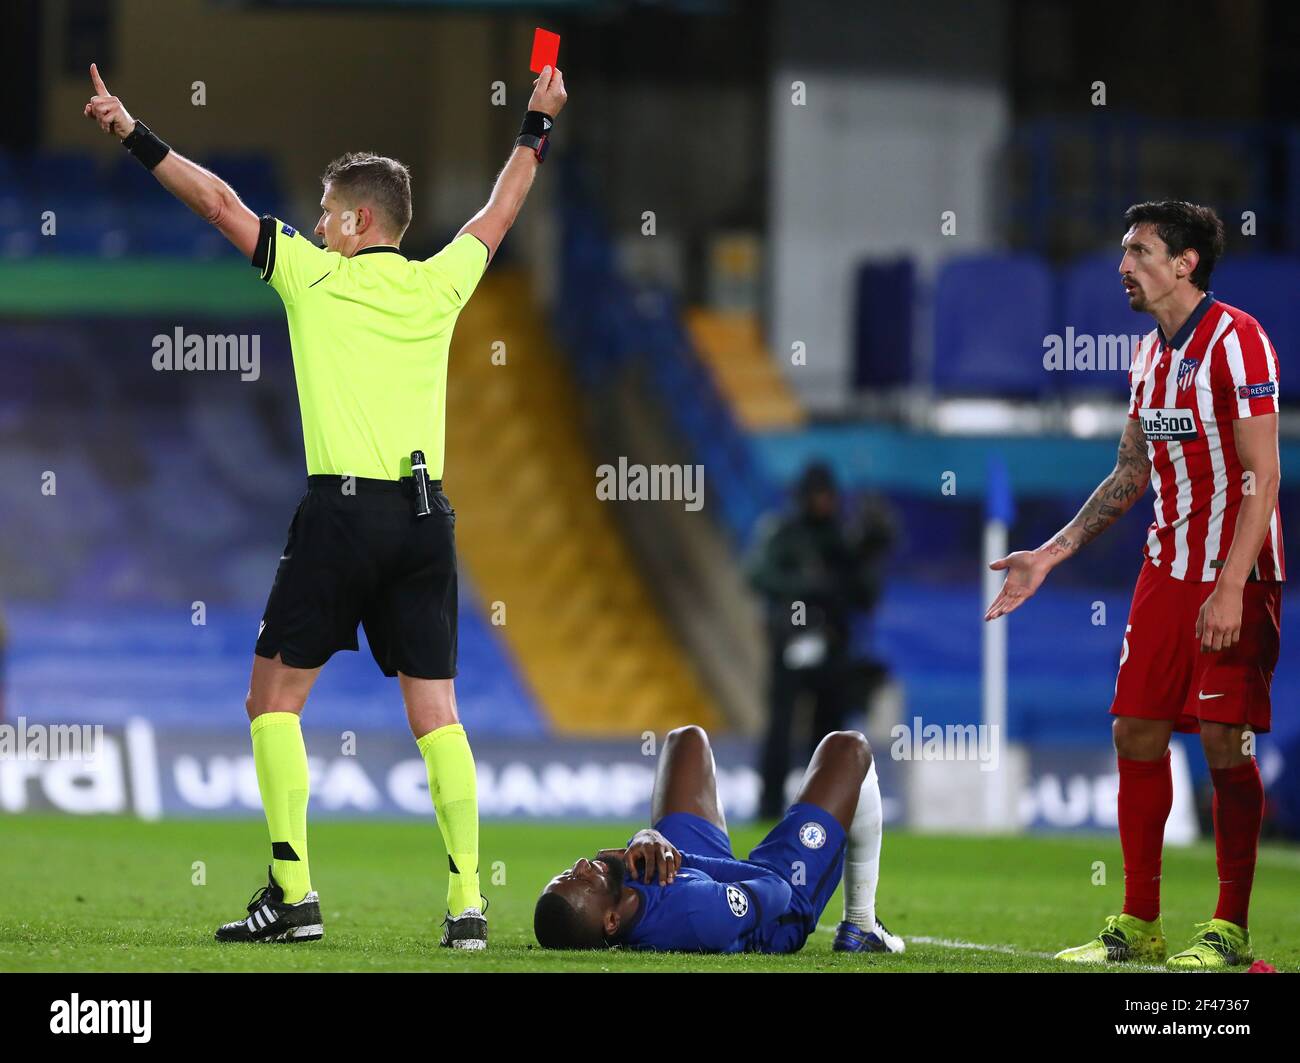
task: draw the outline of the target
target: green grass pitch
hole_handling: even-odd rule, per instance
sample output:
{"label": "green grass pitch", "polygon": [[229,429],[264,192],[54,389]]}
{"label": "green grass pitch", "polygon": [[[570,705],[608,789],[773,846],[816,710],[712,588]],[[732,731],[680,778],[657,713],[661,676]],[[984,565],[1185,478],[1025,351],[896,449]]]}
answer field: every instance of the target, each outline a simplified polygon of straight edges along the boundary
{"label": "green grass pitch", "polygon": [[[436,946],[443,909],[446,858],[434,823],[317,822],[310,832],[313,884],[321,892],[326,931],[323,941],[300,945],[219,945],[211,939],[216,924],[240,916],[251,893],[264,882],[265,827],[257,820],[140,822],[130,819],[35,816],[0,820],[0,971],[872,971],[1061,971],[1048,954],[1093,936],[1105,915],[1121,908],[1123,867],[1116,836],[958,838],[886,833],[878,912],[909,944],[904,956],[840,956],[829,951],[841,900],[833,900],[818,932],[798,955],[556,954],[534,947],[530,917],[537,891],[554,872],[601,847],[621,844],[631,830],[605,825],[485,824],[481,833],[485,891],[490,899],[490,947],[485,953],[451,953]],[[1256,955],[1283,970],[1300,971],[1300,849],[1266,845],[1261,853],[1251,916]],[[1182,948],[1195,922],[1211,916],[1217,889],[1213,845],[1166,851],[1164,874],[1165,930],[1172,951]],[[760,838],[761,829],[745,826],[732,834],[741,855]],[[1093,885],[1097,861],[1104,863],[1106,883]],[[196,862],[202,862],[207,884],[194,885]]]}

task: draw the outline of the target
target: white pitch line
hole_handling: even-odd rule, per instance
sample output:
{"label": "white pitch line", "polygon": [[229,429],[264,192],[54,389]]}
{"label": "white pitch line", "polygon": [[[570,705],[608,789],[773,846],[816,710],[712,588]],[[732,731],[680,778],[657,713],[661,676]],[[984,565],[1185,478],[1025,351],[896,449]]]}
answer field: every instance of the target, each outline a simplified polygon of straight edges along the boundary
{"label": "white pitch line", "polygon": [[[906,943],[922,944],[967,951],[991,952],[1028,958],[1052,960],[1055,954],[1028,950],[1023,950],[1011,945],[979,943],[954,939],[900,934]],[[1128,970],[1155,972],[1164,972],[1168,970],[1163,966],[1144,964],[1124,964],[1123,969]],[[833,932],[834,927],[819,924],[818,931]]]}
{"label": "white pitch line", "polygon": [[1052,954],[1021,950],[1013,946],[1008,945],[977,943],[953,939],[922,936],[913,936],[904,939],[918,943],[963,950],[995,952],[1037,958],[1052,959]]}

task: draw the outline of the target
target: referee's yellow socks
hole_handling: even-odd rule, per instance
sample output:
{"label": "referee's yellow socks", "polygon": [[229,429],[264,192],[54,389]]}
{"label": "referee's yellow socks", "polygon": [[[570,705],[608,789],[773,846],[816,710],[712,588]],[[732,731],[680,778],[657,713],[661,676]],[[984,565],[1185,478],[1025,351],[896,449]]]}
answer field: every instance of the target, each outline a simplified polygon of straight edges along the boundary
{"label": "referee's yellow socks", "polygon": [[311,891],[306,838],[306,814],[309,791],[307,757],[298,715],[290,712],[269,712],[258,716],[251,721],[252,746],[258,782],[272,844],[272,874],[283,890],[285,903],[297,903]]}
{"label": "referee's yellow socks", "polygon": [[481,908],[478,869],[478,837],[479,831],[475,763],[463,726],[458,723],[440,727],[418,739],[417,743],[426,765],[429,787],[438,823],[450,860],[447,907],[452,916],[458,916],[467,908]]}

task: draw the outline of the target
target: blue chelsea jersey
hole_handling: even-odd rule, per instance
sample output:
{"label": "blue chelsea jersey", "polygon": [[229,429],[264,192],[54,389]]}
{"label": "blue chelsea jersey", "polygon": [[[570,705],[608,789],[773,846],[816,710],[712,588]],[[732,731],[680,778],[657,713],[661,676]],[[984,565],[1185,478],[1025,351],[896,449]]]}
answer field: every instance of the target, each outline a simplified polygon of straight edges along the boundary
{"label": "blue chelsea jersey", "polygon": [[773,923],[788,910],[792,895],[791,886],[772,869],[746,861],[722,859],[682,853],[683,864],[672,883],[664,887],[655,881],[648,885],[628,878],[624,883],[640,894],[641,908],[621,937],[627,948],[671,951],[741,952],[757,950],[757,932]]}

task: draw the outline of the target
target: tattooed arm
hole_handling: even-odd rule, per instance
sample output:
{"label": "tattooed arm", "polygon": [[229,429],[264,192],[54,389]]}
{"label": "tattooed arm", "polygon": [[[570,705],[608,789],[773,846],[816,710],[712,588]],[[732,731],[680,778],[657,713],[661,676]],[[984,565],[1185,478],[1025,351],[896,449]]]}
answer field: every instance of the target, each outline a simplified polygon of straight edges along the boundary
{"label": "tattooed arm", "polygon": [[1139,420],[1130,419],[1121,438],[1115,469],[1096,489],[1072,521],[1049,542],[1040,548],[1054,557],[1054,564],[1072,555],[1103,532],[1122,516],[1147,489],[1151,468],[1146,439]]}
{"label": "tattooed arm", "polygon": [[1033,551],[1018,551],[991,563],[990,569],[1008,572],[1003,588],[986,613],[985,620],[991,620],[1010,613],[1035,593],[1052,568],[1077,552],[1123,516],[1146,490],[1150,479],[1150,464],[1146,439],[1139,420],[1129,419],[1121,439],[1114,470],[1094,491],[1077,515],[1049,541]]}

